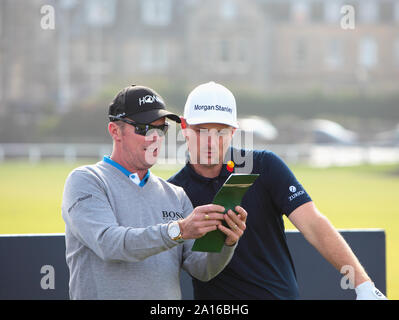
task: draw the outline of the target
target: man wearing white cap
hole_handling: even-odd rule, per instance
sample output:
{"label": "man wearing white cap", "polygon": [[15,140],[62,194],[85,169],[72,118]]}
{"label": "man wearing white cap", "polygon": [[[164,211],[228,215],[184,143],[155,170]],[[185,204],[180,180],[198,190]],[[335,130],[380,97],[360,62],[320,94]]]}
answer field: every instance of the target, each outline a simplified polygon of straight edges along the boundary
{"label": "man wearing white cap", "polygon": [[[355,287],[357,299],[387,299],[384,295],[376,288],[350,248],[324,215],[319,212],[312,200],[292,172],[280,158],[272,152],[264,150],[240,150],[230,147],[233,134],[238,127],[236,104],[233,94],[225,87],[214,82],[210,82],[198,86],[188,95],[181,124],[189,153],[189,159],[186,165],[167,181],[182,187],[195,207],[211,202],[220,188],[232,172],[259,174],[259,178],[253,184],[243,198],[241,205],[247,212],[246,231],[238,244],[233,258],[224,270],[209,282],[203,282],[193,279],[194,295],[195,299],[295,299],[299,298],[298,288],[293,263],[288,248],[284,232],[283,214],[285,214],[312,245],[339,271],[344,266],[352,266],[355,273],[352,283]],[[225,164],[232,159],[236,164],[233,170]]]}

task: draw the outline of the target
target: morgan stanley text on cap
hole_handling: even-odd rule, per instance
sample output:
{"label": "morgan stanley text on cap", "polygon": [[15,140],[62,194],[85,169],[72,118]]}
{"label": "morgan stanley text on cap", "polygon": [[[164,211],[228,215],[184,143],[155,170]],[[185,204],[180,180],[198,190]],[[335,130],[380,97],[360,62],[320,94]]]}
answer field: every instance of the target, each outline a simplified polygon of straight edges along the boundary
{"label": "morgan stanley text on cap", "polygon": [[181,122],[179,116],[166,110],[164,101],[160,95],[150,88],[142,86],[132,85],[121,90],[115,97],[109,107],[109,117],[110,121],[116,121],[119,119],[128,117],[135,122],[142,124],[148,124],[161,118],[166,117],[179,123]]}
{"label": "morgan stanley text on cap", "polygon": [[198,86],[190,93],[187,99],[184,110],[184,117],[189,125],[193,125],[207,123],[216,123],[225,124],[233,127],[238,128],[237,117],[236,102],[232,92],[223,86],[212,81]]}

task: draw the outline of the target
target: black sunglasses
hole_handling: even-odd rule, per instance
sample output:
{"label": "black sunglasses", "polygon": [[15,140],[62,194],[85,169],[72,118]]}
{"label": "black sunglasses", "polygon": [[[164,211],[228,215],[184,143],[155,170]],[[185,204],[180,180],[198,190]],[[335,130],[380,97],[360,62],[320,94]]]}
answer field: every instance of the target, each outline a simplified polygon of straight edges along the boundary
{"label": "black sunglasses", "polygon": [[124,118],[112,116],[110,116],[111,121],[121,121],[131,125],[135,128],[135,133],[144,136],[146,136],[149,131],[152,130],[159,130],[164,134],[166,134],[170,125],[166,122],[163,124],[158,126],[149,124],[140,124],[130,120]]}

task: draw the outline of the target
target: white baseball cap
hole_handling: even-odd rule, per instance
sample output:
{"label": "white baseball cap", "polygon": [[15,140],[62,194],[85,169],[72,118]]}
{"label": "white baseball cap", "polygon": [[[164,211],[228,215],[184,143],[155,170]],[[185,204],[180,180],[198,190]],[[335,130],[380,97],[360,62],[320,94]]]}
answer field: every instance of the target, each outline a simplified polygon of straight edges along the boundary
{"label": "white baseball cap", "polygon": [[237,117],[236,102],[234,97],[230,90],[221,85],[212,81],[198,86],[192,90],[187,99],[184,110],[184,117],[189,125],[208,123],[216,123],[225,124],[233,127],[238,128]]}

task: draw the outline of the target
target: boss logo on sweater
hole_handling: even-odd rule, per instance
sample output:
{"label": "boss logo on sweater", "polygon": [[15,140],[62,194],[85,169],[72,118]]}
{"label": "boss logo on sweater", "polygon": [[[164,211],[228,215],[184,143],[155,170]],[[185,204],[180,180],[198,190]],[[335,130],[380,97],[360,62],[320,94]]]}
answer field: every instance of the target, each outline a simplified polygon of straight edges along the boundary
{"label": "boss logo on sweater", "polygon": [[162,216],[163,220],[167,221],[170,220],[176,220],[183,219],[183,214],[175,211],[171,211],[163,210],[162,212]]}

